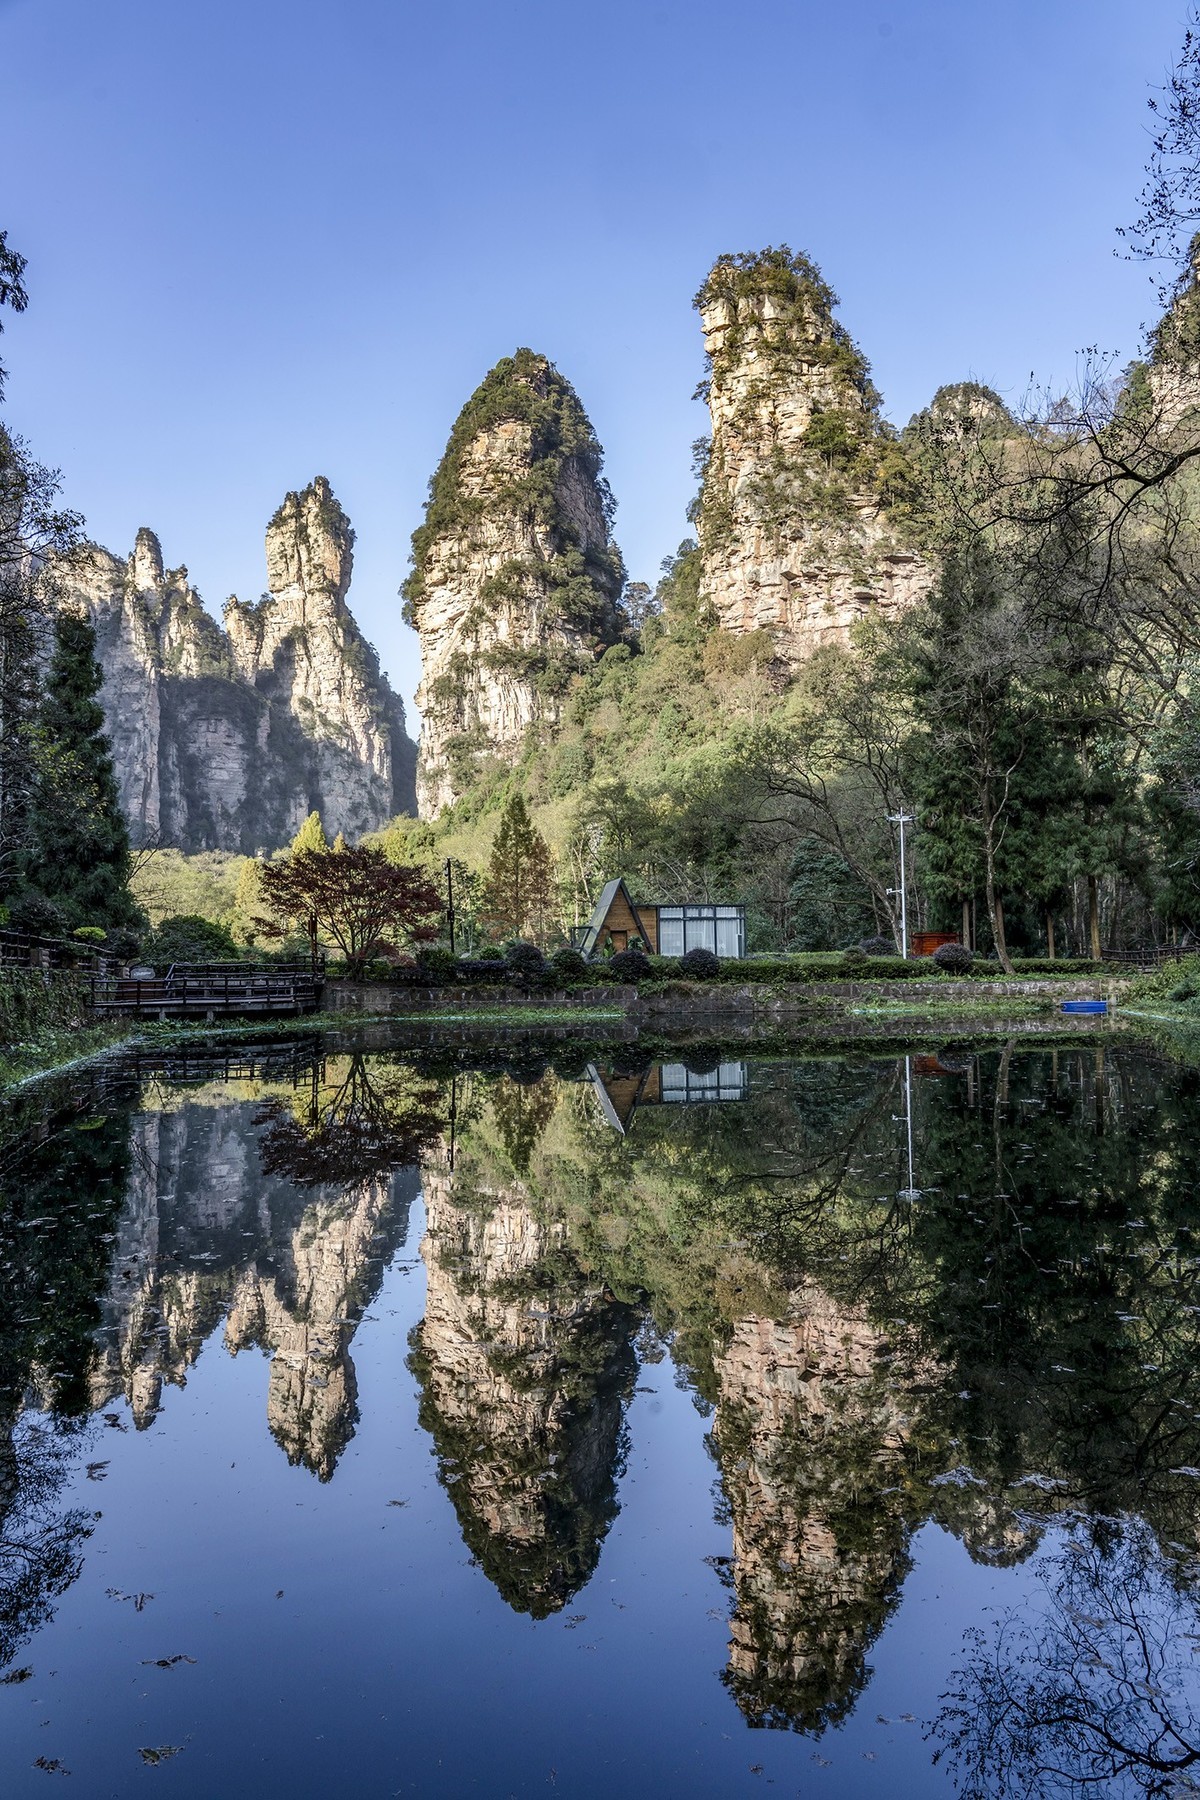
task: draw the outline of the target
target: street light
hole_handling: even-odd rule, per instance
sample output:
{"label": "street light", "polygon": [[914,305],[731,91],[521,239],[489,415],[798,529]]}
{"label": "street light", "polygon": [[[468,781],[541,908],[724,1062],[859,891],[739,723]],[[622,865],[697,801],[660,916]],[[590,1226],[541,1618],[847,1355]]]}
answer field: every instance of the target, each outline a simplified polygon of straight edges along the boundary
{"label": "street light", "polygon": [[888,822],[898,824],[900,836],[900,882],[902,957],[908,959],[908,943],[906,886],[905,825],[915,822],[915,816],[902,813],[895,815],[888,815]]}

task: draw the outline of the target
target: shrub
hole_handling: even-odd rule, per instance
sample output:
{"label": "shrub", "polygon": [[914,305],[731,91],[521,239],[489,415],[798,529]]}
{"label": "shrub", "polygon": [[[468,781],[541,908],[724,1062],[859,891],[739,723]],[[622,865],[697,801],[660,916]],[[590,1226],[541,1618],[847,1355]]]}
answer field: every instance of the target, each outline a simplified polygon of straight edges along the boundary
{"label": "shrub", "polygon": [[39,893],[29,890],[19,895],[9,903],[9,923],[12,929],[33,935],[44,936],[62,936],[67,922],[64,913],[55,903]]}
{"label": "shrub", "polygon": [[230,962],[240,960],[240,951],[227,929],[199,915],[174,915],[163,919],[143,945],[143,951],[148,962],[157,967],[180,963]]}
{"label": "shrub", "polygon": [[543,980],[547,972],[546,958],[541,950],[534,944],[518,940],[505,948],[505,961],[511,974],[521,982],[530,983]]}
{"label": "shrub", "polygon": [[975,959],[972,951],[966,946],[960,943],[941,944],[934,952],[932,960],[939,969],[947,973],[960,974],[968,972],[972,967]]}
{"label": "shrub", "polygon": [[705,980],[719,977],[721,970],[720,960],[714,953],[702,947],[695,947],[684,954],[679,960],[679,970],[681,975],[689,979]]}
{"label": "shrub", "polygon": [[882,956],[889,957],[897,955],[897,947],[892,939],[881,935],[866,938],[859,943],[858,948],[867,956],[875,957]]}
{"label": "shrub", "polygon": [[649,957],[641,950],[631,948],[618,952],[608,959],[605,968],[617,981],[634,983],[647,980],[652,976],[653,970]]}
{"label": "shrub", "polygon": [[96,926],[82,926],[75,929],[71,934],[74,939],[87,944],[104,944],[107,940],[107,934],[103,928]]}
{"label": "shrub", "polygon": [[589,967],[581,952],[571,947],[565,946],[556,951],[550,959],[550,966],[556,980],[567,985],[587,981],[589,974]]}
{"label": "shrub", "polygon": [[464,958],[459,960],[457,971],[459,980],[469,983],[481,983],[502,984],[509,975],[508,965],[501,956],[481,956],[477,958]]}
{"label": "shrub", "polygon": [[454,981],[458,973],[458,959],[447,947],[440,944],[421,945],[416,954],[416,963],[420,976],[432,985],[447,985]]}
{"label": "shrub", "polygon": [[861,969],[866,967],[870,960],[868,953],[858,945],[848,947],[842,952],[841,961],[844,968]]}

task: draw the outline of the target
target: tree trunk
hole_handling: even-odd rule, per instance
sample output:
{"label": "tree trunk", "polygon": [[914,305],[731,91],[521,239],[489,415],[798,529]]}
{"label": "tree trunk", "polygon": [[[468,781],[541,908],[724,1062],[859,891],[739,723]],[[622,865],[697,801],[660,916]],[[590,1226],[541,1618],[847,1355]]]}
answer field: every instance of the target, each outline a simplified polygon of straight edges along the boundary
{"label": "tree trunk", "polygon": [[972,949],[970,901],[965,895],[962,899],[962,912],[961,941],[966,948]]}
{"label": "tree trunk", "polygon": [[1051,910],[1046,908],[1046,926],[1047,956],[1049,960],[1055,960],[1056,955],[1054,919]]}
{"label": "tree trunk", "polygon": [[1006,945],[1003,906],[995,886],[995,848],[992,828],[989,820],[985,833],[986,898],[997,956],[1005,973],[1011,976],[1015,973]]}
{"label": "tree trunk", "polygon": [[1101,944],[1098,887],[1098,878],[1090,874],[1087,878],[1088,900],[1088,915],[1091,959],[1095,961],[1101,961]]}

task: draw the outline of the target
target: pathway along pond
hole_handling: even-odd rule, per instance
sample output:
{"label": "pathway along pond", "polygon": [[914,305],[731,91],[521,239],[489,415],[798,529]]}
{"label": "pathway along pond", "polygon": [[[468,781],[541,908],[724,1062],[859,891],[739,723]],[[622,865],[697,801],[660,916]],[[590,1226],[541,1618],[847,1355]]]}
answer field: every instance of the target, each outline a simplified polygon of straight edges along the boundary
{"label": "pathway along pond", "polygon": [[73,1795],[299,1796],[694,1796],[1181,1795],[1200,1791],[1200,1076],[1108,1034],[1083,1048],[1024,1042],[941,1055],[640,1063],[629,1045],[601,1066],[560,1045],[554,1062],[458,1071],[308,1043],[167,1069],[121,1066],[27,1093],[3,1119],[0,1319],[0,1781],[5,1796],[38,1794],[67,1770]]}

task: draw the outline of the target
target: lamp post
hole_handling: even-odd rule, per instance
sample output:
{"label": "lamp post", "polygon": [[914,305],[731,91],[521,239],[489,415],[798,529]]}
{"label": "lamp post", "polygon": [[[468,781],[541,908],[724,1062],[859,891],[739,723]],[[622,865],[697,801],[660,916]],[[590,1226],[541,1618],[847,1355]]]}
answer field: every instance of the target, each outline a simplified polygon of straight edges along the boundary
{"label": "lamp post", "polygon": [[915,822],[915,816],[902,813],[895,815],[888,815],[888,822],[898,824],[900,837],[900,882],[902,957],[908,959],[908,937],[906,891],[906,870],[905,825]]}

